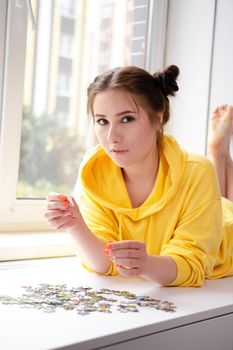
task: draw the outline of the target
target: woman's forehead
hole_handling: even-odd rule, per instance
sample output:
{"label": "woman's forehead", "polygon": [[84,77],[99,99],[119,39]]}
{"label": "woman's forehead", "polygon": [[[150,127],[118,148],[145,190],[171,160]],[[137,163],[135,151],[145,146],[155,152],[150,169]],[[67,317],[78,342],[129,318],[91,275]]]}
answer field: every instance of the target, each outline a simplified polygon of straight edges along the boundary
{"label": "woman's forehead", "polygon": [[103,115],[105,110],[107,113],[109,110],[113,111],[113,110],[117,113],[122,111],[125,110],[131,110],[135,112],[138,112],[139,107],[134,95],[129,92],[121,90],[106,90],[96,95],[93,106],[94,108],[94,114],[98,114],[101,112]]}

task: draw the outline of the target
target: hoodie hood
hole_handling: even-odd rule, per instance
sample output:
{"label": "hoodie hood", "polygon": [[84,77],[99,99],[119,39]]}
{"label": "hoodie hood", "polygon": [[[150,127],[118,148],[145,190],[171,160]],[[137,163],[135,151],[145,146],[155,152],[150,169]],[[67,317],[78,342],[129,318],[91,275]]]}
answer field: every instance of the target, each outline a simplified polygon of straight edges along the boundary
{"label": "hoodie hood", "polygon": [[153,214],[162,209],[174,195],[177,191],[184,171],[187,153],[181,149],[174,138],[169,135],[165,134],[163,140],[162,148],[160,146],[160,156],[158,173],[156,181],[151,193],[142,205],[136,208],[132,208],[129,196],[126,188],[121,170],[111,159],[105,152],[101,146],[97,146],[88,151],[85,155],[80,168],[79,177],[79,183],[81,183],[82,190],[90,197],[98,203],[110,209],[119,214],[128,216],[131,220],[136,221]]}

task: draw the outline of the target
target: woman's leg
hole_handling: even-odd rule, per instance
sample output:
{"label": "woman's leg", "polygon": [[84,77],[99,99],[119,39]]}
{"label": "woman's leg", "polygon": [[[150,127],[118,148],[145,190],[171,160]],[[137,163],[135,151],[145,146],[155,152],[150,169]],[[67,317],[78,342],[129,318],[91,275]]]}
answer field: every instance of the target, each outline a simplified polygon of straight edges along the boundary
{"label": "woman's leg", "polygon": [[218,177],[221,195],[233,201],[233,161],[230,154],[230,140],[233,133],[233,106],[227,105],[222,105],[214,110],[210,117],[209,125],[208,146],[208,152],[209,156],[215,165]]}

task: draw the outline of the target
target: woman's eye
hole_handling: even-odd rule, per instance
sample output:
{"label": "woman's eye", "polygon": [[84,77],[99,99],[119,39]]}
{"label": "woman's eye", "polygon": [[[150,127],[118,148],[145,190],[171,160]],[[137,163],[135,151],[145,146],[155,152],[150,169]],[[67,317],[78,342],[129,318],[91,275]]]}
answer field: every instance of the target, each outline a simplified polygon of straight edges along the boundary
{"label": "woman's eye", "polygon": [[103,125],[107,124],[107,121],[104,119],[101,119],[97,120],[97,122],[99,125]]}
{"label": "woman's eye", "polygon": [[135,120],[135,118],[131,116],[125,116],[122,118],[122,122],[124,123],[128,123],[131,122]]}

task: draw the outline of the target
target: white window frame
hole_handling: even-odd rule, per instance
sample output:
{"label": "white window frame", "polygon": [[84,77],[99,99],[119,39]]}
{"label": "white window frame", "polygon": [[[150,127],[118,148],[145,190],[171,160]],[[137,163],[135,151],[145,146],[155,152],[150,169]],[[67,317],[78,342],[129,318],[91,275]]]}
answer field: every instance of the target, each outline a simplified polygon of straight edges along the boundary
{"label": "white window frame", "polygon": [[[21,231],[36,231],[49,230],[48,225],[43,217],[43,213],[45,204],[45,200],[20,200],[16,198],[18,179],[18,172],[19,164],[22,115],[24,78],[27,25],[27,10],[26,1],[20,1],[22,7],[16,6],[17,1],[13,0],[1,0],[0,5],[0,20],[1,26],[5,21],[4,15],[8,9],[7,13],[5,46],[1,37],[0,38],[0,50],[5,47],[4,54],[4,81],[2,95],[2,120],[0,144],[0,192],[1,196],[0,207],[0,232]],[[146,61],[145,68],[152,72],[157,70],[163,68],[166,32],[167,10],[168,0],[148,0],[148,32],[146,52]]]}
{"label": "white window frame", "polygon": [[0,153],[0,164],[1,168],[0,177],[0,192],[3,199],[0,203],[0,231],[19,231],[48,229],[47,223],[43,220],[44,200],[17,200],[16,197],[18,181],[18,176],[20,149],[22,115],[23,97],[24,75],[26,45],[27,23],[27,10],[26,1],[21,1],[22,7],[16,5],[17,1],[11,0],[1,2],[0,14],[5,14],[7,8],[6,24],[5,48],[4,57],[4,66],[3,71],[4,79],[2,95],[2,115]]}
{"label": "white window frame", "polygon": [[[4,38],[6,19],[6,0],[2,0],[0,3],[0,136],[1,134],[1,115],[2,97],[3,80],[3,76],[4,58],[4,46],[5,42]],[[0,139],[1,141],[1,137]]]}
{"label": "white window frame", "polygon": [[148,11],[147,34],[148,36],[147,41],[146,52],[145,69],[152,73],[152,74],[158,71],[163,69],[165,65],[166,37],[167,31],[168,5],[168,0],[153,0],[148,2]]}

